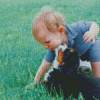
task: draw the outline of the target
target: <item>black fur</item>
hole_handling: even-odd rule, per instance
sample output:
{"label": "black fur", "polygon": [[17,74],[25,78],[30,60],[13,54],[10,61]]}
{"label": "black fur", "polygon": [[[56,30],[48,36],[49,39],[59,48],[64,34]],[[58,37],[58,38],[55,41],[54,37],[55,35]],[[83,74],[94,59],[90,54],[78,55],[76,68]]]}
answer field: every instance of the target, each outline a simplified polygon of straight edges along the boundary
{"label": "black fur", "polygon": [[[100,99],[100,78],[92,76],[88,76],[83,74],[78,74],[78,70],[77,72],[79,65],[79,59],[78,55],[76,51],[72,52],[70,52],[70,48],[67,48],[64,52],[63,60],[65,63],[65,65],[61,66],[59,66],[59,69],[55,69],[54,67],[54,71],[49,73],[50,74],[48,78],[48,82],[41,83],[43,84],[47,87],[49,91],[51,91],[51,87],[56,89],[57,94],[60,95],[60,91],[63,90],[62,91],[65,99],[69,98],[67,97],[71,95],[75,98],[78,98],[79,93],[81,92],[84,99],[85,97],[85,100],[96,100],[93,97],[93,96],[98,99]],[[61,87],[61,90],[60,89]]]}

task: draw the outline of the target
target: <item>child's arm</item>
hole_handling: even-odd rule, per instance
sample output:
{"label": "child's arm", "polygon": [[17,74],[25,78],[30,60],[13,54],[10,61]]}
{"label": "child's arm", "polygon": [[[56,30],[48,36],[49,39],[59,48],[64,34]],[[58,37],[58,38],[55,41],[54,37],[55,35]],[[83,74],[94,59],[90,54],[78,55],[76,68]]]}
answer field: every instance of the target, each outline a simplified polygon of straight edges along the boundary
{"label": "child's arm", "polygon": [[99,26],[94,22],[92,22],[92,26],[91,24],[89,31],[86,32],[83,37],[83,41],[85,42],[86,40],[86,44],[87,43],[92,40],[94,45],[95,39],[94,38],[98,35],[99,31]]}
{"label": "child's arm", "polygon": [[42,77],[43,77],[45,72],[49,69],[52,63],[48,62],[44,59],[43,59],[42,63],[38,70],[34,79],[34,83],[37,83],[41,81]]}

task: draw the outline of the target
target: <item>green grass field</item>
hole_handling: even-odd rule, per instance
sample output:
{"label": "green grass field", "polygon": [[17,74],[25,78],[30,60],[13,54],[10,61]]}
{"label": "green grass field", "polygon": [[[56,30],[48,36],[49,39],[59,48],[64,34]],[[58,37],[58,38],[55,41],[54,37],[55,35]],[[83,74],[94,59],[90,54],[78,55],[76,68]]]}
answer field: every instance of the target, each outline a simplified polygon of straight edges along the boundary
{"label": "green grass field", "polygon": [[48,50],[43,49],[41,45],[33,39],[31,31],[31,27],[32,21],[34,18],[35,14],[39,12],[41,8],[45,5],[48,5],[52,7],[55,11],[59,11],[64,14],[66,20],[66,24],[70,24],[76,22],[80,20],[90,21],[94,21],[95,22],[100,26],[100,0],[57,0],[42,0],[15,0],[0,0],[0,100],[53,100],[57,99],[62,100],[64,99],[61,97],[52,98],[49,94],[47,96],[45,89],[45,88],[40,89],[39,87],[34,89],[34,85],[30,85],[29,89],[25,89],[25,86],[33,82],[34,77],[47,51]]}

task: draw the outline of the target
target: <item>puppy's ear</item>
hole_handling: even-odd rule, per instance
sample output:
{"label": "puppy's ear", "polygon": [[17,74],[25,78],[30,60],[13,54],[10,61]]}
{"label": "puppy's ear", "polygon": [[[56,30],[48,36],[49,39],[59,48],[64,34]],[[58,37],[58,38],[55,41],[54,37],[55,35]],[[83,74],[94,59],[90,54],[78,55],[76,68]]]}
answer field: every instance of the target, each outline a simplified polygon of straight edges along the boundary
{"label": "puppy's ear", "polygon": [[71,53],[75,51],[72,49],[71,48],[69,52],[71,52]]}
{"label": "puppy's ear", "polygon": [[63,60],[63,55],[64,53],[61,49],[58,54],[57,60],[60,64]]}

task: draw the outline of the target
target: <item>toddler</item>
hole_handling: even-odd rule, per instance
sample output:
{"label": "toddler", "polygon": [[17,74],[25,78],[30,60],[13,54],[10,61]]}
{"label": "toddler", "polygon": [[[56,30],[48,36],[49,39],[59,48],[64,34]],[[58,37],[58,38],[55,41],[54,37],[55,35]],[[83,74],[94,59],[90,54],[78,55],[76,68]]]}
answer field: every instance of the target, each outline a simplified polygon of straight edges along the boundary
{"label": "toddler", "polygon": [[85,60],[90,61],[94,76],[100,77],[100,42],[98,36],[97,36],[99,32],[99,27],[95,22],[91,22],[79,21],[70,25],[66,25],[63,17],[61,13],[55,12],[54,12],[51,10],[46,11],[45,9],[52,9],[49,7],[43,7],[41,12],[36,17],[33,21],[32,26],[32,31],[34,39],[40,43],[41,44],[42,44],[45,49],[48,49],[47,53],[43,60],[41,65],[40,66],[34,79],[34,83],[40,82],[42,78],[43,77],[45,72],[49,69],[55,57],[55,53],[54,52],[56,47],[60,45],[61,44],[65,43],[68,47],[71,47],[75,49],[78,53],[81,59],[81,60]]}

